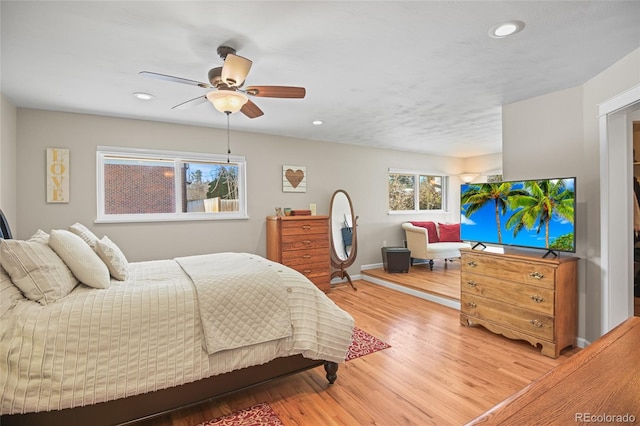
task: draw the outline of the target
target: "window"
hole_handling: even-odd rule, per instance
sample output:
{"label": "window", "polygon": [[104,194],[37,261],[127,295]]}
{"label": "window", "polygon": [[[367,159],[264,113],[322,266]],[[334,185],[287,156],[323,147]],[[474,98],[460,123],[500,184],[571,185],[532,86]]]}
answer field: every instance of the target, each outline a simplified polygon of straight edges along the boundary
{"label": "window", "polygon": [[121,222],[230,219],[247,219],[246,205],[245,157],[209,154],[103,147],[98,147],[97,157],[98,209],[97,220],[101,222]]}
{"label": "window", "polygon": [[447,177],[439,175],[425,173],[398,171],[390,170],[388,176],[388,186],[389,212],[404,212],[411,213],[423,211],[444,210],[446,205],[446,189]]}

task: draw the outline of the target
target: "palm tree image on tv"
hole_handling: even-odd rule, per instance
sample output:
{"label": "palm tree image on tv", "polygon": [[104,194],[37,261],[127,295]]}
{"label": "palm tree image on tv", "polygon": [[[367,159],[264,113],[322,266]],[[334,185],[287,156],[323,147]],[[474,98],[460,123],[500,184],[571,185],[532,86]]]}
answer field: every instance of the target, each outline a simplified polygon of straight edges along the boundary
{"label": "palm tree image on tv", "polygon": [[575,209],[575,180],[572,178],[503,182],[461,185],[461,234],[463,240],[481,242],[514,245],[564,251],[575,251],[574,225]]}

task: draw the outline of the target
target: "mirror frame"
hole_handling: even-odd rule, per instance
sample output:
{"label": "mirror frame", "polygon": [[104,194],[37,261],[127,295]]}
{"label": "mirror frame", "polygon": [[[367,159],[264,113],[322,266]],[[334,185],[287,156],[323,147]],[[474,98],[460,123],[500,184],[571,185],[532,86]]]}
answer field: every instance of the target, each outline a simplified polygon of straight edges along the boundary
{"label": "mirror frame", "polygon": [[[354,263],[357,255],[357,221],[358,217],[354,214],[353,204],[349,195],[344,189],[338,189],[333,194],[331,198],[329,210],[329,226],[331,251],[330,255],[332,268],[337,269],[331,275],[331,279],[336,278],[344,279],[346,278],[353,289],[357,290],[350,277],[346,269]],[[349,206],[349,212],[353,221],[352,226],[352,244],[349,253],[345,259],[341,259],[338,255],[334,238],[334,218],[336,214],[343,214],[346,212],[334,212],[334,201],[339,194],[344,194]]]}

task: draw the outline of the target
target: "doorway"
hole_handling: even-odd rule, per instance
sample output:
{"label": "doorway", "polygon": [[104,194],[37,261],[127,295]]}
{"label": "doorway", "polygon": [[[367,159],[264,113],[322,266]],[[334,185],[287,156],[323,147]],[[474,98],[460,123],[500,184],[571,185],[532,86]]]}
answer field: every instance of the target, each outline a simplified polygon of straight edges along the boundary
{"label": "doorway", "polygon": [[601,104],[599,108],[599,120],[601,153],[600,160],[601,245],[600,249],[602,294],[601,305],[602,310],[601,323],[601,333],[604,334],[634,314],[633,279],[633,232],[632,194],[633,170],[629,160],[632,156],[632,121],[640,121],[640,84]]}

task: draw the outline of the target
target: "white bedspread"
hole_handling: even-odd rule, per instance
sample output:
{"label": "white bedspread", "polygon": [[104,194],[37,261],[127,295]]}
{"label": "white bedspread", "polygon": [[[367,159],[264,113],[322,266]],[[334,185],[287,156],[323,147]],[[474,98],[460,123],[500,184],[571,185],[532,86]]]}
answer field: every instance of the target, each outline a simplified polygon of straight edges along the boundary
{"label": "white bedspread", "polygon": [[[209,356],[203,349],[203,334],[194,286],[175,260],[130,263],[130,278],[123,282],[113,280],[110,289],[103,290],[79,286],[70,294],[59,301],[45,306],[26,300],[19,302],[0,319],[0,414],[8,414],[61,409],[107,401],[174,386],[253,365],[263,364],[275,358],[297,354],[313,359],[343,362],[351,339],[353,320],[349,314],[339,308],[300,273],[276,263],[271,263],[285,285],[292,327],[292,336],[259,344],[221,351]],[[228,254],[212,255],[211,261],[226,259]]]}

